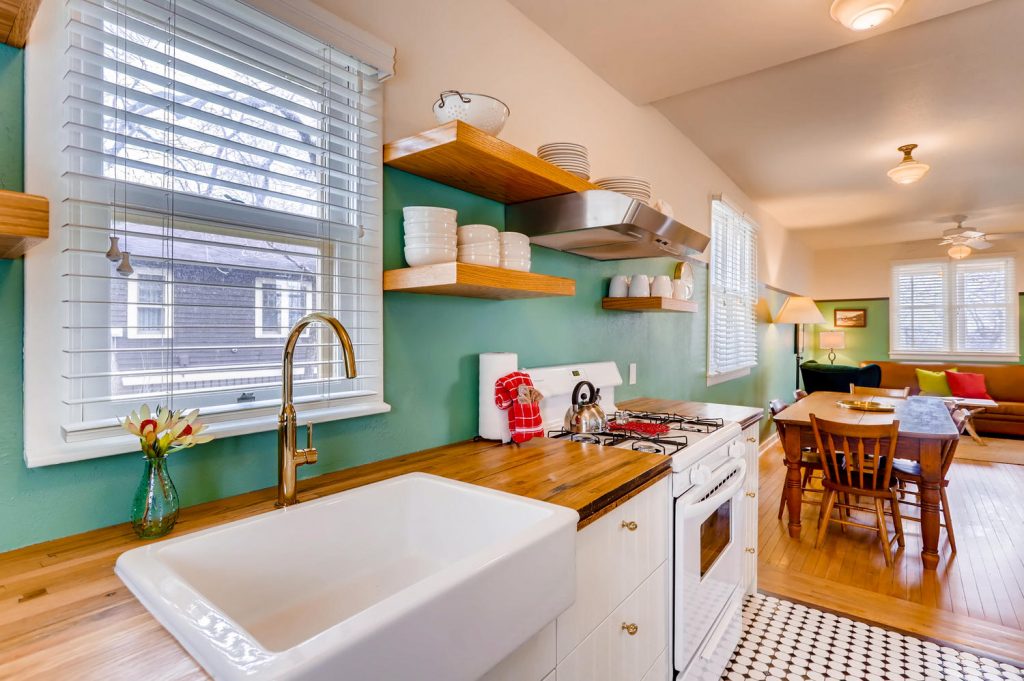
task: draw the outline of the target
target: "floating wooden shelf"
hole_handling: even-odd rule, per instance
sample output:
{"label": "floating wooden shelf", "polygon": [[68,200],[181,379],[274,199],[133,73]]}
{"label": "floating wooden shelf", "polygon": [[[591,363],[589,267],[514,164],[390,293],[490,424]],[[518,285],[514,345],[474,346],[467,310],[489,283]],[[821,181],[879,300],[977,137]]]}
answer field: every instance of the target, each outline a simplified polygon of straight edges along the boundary
{"label": "floating wooden shelf", "polygon": [[698,307],[694,301],[660,297],[629,297],[615,298],[605,297],[602,302],[602,308],[610,310],[633,312],[696,312]]}
{"label": "floating wooden shelf", "polygon": [[21,48],[25,46],[29,29],[42,0],[0,0],[0,41],[17,48]]}
{"label": "floating wooden shelf", "polygon": [[49,237],[49,202],[45,197],[17,192],[0,190],[0,258],[8,259],[20,257],[33,246]]}
{"label": "floating wooden shelf", "polygon": [[591,190],[599,187],[541,159],[536,156],[460,121],[454,121],[428,131],[384,145],[384,162],[389,166],[504,203],[513,203],[574,192]]}
{"label": "floating wooden shelf", "polygon": [[452,262],[385,271],[383,281],[385,291],[457,296],[501,300],[575,295],[575,280],[565,278],[493,267]]}

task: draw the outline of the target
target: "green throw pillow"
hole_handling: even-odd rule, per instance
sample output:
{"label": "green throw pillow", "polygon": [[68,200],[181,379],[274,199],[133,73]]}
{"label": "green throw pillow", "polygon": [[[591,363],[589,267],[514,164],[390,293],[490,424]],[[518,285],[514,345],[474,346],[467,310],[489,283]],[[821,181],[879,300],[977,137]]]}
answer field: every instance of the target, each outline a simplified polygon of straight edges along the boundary
{"label": "green throw pillow", "polygon": [[[915,369],[921,394],[926,395],[947,397],[952,395],[944,371],[931,371],[919,368]],[[957,368],[952,368],[948,371],[957,371]]]}

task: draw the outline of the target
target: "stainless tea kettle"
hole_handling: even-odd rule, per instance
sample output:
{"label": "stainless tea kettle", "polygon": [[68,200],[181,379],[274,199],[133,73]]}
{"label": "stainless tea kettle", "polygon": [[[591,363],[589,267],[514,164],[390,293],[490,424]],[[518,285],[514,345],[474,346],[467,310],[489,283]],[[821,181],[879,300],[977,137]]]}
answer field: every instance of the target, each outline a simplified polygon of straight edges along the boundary
{"label": "stainless tea kettle", "polygon": [[[564,421],[564,430],[577,434],[601,432],[607,429],[607,418],[605,413],[598,404],[600,397],[600,391],[594,387],[592,383],[584,380],[579,382],[575,387],[572,394],[572,405],[567,412]],[[586,388],[590,391],[587,395],[581,395],[581,389]]]}

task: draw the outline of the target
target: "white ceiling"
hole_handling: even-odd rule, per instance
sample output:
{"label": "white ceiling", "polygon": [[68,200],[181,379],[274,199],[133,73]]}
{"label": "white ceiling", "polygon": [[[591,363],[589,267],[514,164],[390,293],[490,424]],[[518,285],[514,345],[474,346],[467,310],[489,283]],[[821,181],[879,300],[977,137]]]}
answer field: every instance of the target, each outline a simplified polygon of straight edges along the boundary
{"label": "white ceiling", "polygon": [[[717,2],[650,0],[645,3],[614,3],[604,0],[510,0],[561,41],[567,16],[579,17],[580,29],[562,41],[585,62],[635,100],[661,99],[654,104],[734,180],[753,199],[788,228],[798,229],[813,249],[937,238],[959,212],[969,216],[968,225],[994,231],[1024,231],[1024,0],[909,0],[889,30],[854,34],[830,20],[827,1],[724,0]],[[912,142],[921,145],[914,156],[933,167],[929,175],[916,185],[897,186],[884,173],[901,159],[895,147]],[[784,16],[772,18],[767,9],[785,7]],[[629,17],[628,9],[645,6],[642,16]],[[632,72],[632,84],[619,84]],[[604,51],[594,49],[603,39]]]}

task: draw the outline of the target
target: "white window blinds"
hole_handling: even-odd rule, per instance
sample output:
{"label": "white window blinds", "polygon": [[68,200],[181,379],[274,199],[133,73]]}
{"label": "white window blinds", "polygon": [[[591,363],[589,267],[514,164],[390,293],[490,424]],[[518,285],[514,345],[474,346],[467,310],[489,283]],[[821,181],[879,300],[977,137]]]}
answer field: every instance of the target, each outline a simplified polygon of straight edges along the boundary
{"label": "white window blinds", "polygon": [[950,261],[930,261],[895,264],[892,269],[891,329],[890,354],[897,357],[927,357],[1016,359],[1018,355],[1018,311],[1014,259],[1010,257],[989,257]]}
{"label": "white window blinds", "polygon": [[[313,324],[301,339],[296,356],[295,395],[309,409],[349,403],[382,403],[382,304],[380,234],[380,83],[376,69],[237,0],[68,0],[63,110],[64,224],[61,230],[63,330],[63,433],[65,441],[109,435],[115,418],[148,401],[176,408],[200,407],[211,422],[226,421],[276,410],[280,397],[282,338],[286,326],[311,309],[328,311],[344,323],[355,345],[358,379],[346,380],[336,340],[327,329]],[[125,255],[120,262],[107,259],[113,237]]]}
{"label": "white window blinds", "polygon": [[710,381],[723,380],[756,366],[758,359],[757,334],[755,312],[757,301],[757,226],[723,200],[712,200],[712,229],[709,283],[709,331],[708,376]]}

